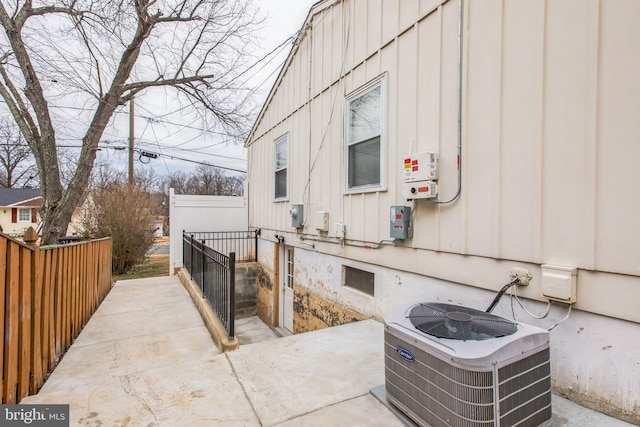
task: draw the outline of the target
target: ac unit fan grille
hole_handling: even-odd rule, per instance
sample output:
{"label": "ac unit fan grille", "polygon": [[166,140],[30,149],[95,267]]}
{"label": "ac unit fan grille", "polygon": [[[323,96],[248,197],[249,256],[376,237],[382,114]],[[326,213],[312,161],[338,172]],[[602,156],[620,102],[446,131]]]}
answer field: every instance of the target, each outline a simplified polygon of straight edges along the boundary
{"label": "ac unit fan grille", "polygon": [[[493,375],[491,371],[479,372],[458,368],[429,354],[390,334],[385,331],[385,384],[388,395],[392,397],[404,395],[401,399],[403,405],[420,419],[425,420],[432,426],[477,427],[494,425],[494,416]],[[397,347],[405,348],[416,356],[416,361],[411,362],[401,359],[396,352]]]}
{"label": "ac unit fan grille", "polygon": [[501,368],[498,371],[498,376],[500,403],[501,425],[516,426],[536,426],[551,417],[551,382],[549,356],[549,348]]}

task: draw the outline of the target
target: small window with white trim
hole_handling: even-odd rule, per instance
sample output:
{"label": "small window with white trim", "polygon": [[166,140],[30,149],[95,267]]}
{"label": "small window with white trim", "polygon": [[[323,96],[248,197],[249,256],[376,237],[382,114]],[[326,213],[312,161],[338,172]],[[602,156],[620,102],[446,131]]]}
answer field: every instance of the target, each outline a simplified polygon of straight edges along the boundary
{"label": "small window with white trim", "polygon": [[19,208],[18,211],[18,221],[21,222],[31,222],[32,217],[31,214],[31,209]]}
{"label": "small window with white trim", "polygon": [[345,132],[346,184],[347,191],[351,192],[382,189],[385,185],[384,167],[386,159],[385,124],[386,82],[384,74],[383,76],[348,96],[346,105]]}
{"label": "small window with white trim", "polygon": [[274,161],[275,167],[275,181],[274,198],[277,200],[282,200],[287,198],[288,194],[288,135],[285,135],[276,140],[275,145],[275,157]]}

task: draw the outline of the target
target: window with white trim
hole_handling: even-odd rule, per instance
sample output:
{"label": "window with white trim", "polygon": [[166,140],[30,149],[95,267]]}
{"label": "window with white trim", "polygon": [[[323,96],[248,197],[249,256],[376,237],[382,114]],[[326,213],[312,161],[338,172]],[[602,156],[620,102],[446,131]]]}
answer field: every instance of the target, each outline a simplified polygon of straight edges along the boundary
{"label": "window with white trim", "polygon": [[384,76],[347,97],[346,116],[345,122],[346,126],[345,148],[347,185],[347,191],[374,189],[379,189],[385,185],[384,170],[385,154],[385,104],[386,100],[385,87],[385,80]]}
{"label": "window with white trim", "polygon": [[288,135],[284,135],[275,142],[275,157],[274,161],[275,167],[275,181],[274,196],[276,200],[281,199],[286,199],[288,195],[288,150]]}
{"label": "window with white trim", "polygon": [[18,221],[21,222],[31,222],[32,217],[31,214],[31,209],[22,208],[18,208]]}

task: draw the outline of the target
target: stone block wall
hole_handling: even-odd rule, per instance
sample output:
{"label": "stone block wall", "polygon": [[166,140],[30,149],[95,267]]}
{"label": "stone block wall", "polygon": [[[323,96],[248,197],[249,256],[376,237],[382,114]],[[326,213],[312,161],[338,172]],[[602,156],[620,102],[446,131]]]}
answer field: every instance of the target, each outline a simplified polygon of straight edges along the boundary
{"label": "stone block wall", "polygon": [[235,264],[235,287],[235,317],[238,318],[253,316],[257,314],[257,296],[258,292],[257,281],[259,267],[258,263],[252,262],[240,262]]}

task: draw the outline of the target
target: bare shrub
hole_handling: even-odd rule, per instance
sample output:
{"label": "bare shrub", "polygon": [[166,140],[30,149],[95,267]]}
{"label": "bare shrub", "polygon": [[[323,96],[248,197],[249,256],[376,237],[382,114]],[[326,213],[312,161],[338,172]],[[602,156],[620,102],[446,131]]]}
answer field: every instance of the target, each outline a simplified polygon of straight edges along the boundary
{"label": "bare shrub", "polygon": [[113,183],[92,191],[89,210],[83,219],[83,226],[95,237],[111,237],[113,241],[112,270],[114,274],[125,274],[134,266],[143,262],[148,251],[154,243],[154,221],[156,217],[157,204],[150,194],[123,183]]}

